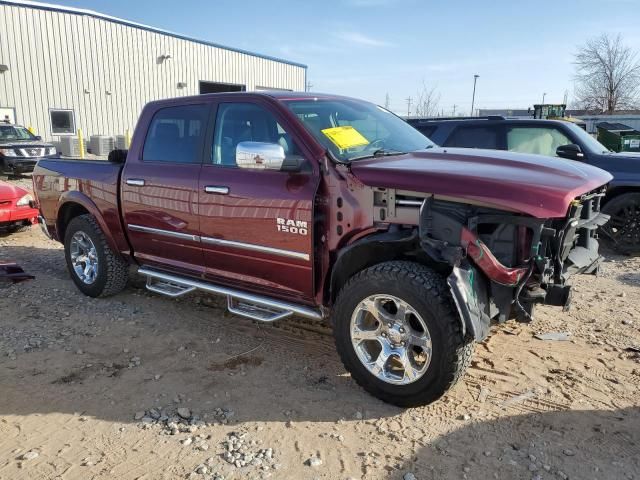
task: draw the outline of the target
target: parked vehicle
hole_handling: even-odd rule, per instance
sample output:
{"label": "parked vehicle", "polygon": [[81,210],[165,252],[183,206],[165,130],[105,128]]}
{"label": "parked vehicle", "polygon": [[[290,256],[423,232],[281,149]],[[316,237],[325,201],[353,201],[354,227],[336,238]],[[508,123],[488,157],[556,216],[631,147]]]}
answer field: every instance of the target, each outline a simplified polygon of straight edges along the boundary
{"label": "parked vehicle", "polygon": [[533,118],[538,119],[560,120],[574,123],[575,124],[586,131],[587,126],[585,121],[566,114],[566,104],[535,104],[534,109]]}
{"label": "parked vehicle", "polygon": [[37,219],[39,214],[38,209],[34,207],[34,200],[31,194],[27,190],[4,181],[0,181],[0,231],[6,231],[13,232],[28,228],[32,224],[37,223]]}
{"label": "parked vehicle", "polygon": [[44,158],[54,158],[59,156],[55,147],[51,144],[42,141],[41,137],[33,135],[28,129],[22,126],[3,122],[0,122],[0,174],[7,174],[12,175],[32,172],[38,160]]}
{"label": "parked vehicle", "polygon": [[[510,119],[498,116],[485,117],[434,119],[409,119],[409,123],[436,143],[445,147],[456,147],[494,149],[561,157],[601,168],[612,174],[613,178],[603,202],[603,212],[611,216],[611,220],[601,230],[601,237],[618,252],[628,254],[640,252],[640,154],[627,152],[617,153],[611,151],[578,126],[567,121]],[[567,173],[574,167],[567,165]]]}
{"label": "parked vehicle", "polygon": [[577,273],[595,273],[601,260],[593,230],[607,219],[598,209],[610,174],[578,162],[569,170],[563,161],[534,155],[438,148],[394,114],[367,102],[336,96],[286,92],[212,94],[152,102],[143,109],[128,155],[113,154],[110,161],[41,160],[34,173],[34,185],[41,213],[52,237],[64,243],[67,264],[73,281],[84,294],[95,297],[115,294],[125,287],[129,264],[137,264],[150,290],[176,298],[197,289],[227,296],[230,312],[261,321],[275,321],[294,314],[316,320],[331,317],[338,352],[351,376],[368,391],[385,401],[408,407],[435,401],[460,378],[470,361],[474,341],[486,339],[491,321],[502,322],[517,316],[529,321],[535,302],[564,306],[570,301],[568,278]]}

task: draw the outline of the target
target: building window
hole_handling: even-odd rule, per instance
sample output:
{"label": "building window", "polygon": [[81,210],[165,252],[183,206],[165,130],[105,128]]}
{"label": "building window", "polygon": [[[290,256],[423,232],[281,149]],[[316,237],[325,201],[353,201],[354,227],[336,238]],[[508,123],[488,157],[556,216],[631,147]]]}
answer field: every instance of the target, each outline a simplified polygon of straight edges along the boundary
{"label": "building window", "polygon": [[75,134],[75,123],[74,110],[50,109],[51,130],[53,135],[58,135]]}

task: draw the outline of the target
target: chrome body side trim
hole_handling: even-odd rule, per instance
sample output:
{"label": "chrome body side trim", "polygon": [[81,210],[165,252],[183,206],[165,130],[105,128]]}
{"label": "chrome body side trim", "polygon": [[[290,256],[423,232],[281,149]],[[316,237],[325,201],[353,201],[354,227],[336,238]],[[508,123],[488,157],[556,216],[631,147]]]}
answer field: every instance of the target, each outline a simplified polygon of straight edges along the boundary
{"label": "chrome body side trim", "polygon": [[188,234],[177,232],[143,226],[132,224],[128,224],[128,228],[133,231],[145,233],[149,233],[175,238],[194,241],[198,242],[201,238],[197,235]]}
{"label": "chrome body side trim", "polygon": [[247,302],[285,311],[288,311],[300,316],[314,320],[321,320],[323,317],[319,310],[304,306],[281,301],[275,299],[206,282],[158,271],[145,267],[141,267],[138,271],[139,274],[166,282],[168,282],[190,288],[192,287],[210,293],[223,295]]}
{"label": "chrome body side trim", "polygon": [[310,255],[306,253],[280,249],[271,247],[234,241],[208,237],[201,237],[197,235],[188,234],[132,224],[128,224],[128,228],[133,231],[145,233],[150,233],[175,238],[194,241],[201,241],[208,244],[236,248],[282,256],[289,258],[294,258],[309,261]]}
{"label": "chrome body side trim", "polygon": [[295,258],[308,261],[310,258],[309,254],[305,253],[258,245],[215,238],[209,237],[201,237],[202,242],[204,243],[228,247],[239,248],[247,250],[273,254],[290,258]]}

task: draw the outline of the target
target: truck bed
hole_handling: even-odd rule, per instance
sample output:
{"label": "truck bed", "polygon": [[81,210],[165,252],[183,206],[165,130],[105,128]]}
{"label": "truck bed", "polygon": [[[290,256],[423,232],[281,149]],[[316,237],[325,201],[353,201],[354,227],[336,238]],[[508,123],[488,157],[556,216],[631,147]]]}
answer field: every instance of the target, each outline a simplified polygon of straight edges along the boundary
{"label": "truck bed", "polygon": [[65,204],[71,200],[80,205],[99,220],[110,244],[119,251],[128,256],[129,248],[120,218],[118,203],[118,192],[122,165],[101,160],[69,159],[48,159],[39,161],[33,173],[33,187],[38,199],[41,214],[52,237],[60,241],[64,242],[64,233],[55,228],[57,219],[64,218]]}

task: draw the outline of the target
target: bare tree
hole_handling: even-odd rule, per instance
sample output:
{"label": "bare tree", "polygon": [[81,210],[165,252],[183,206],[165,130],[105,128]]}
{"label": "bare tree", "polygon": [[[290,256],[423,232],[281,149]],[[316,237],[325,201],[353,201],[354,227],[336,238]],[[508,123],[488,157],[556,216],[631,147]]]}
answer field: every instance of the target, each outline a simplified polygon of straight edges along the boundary
{"label": "bare tree", "polygon": [[416,97],[414,115],[420,117],[429,117],[438,115],[439,108],[440,96],[435,87],[429,88],[423,80],[422,89],[418,91]]}
{"label": "bare tree", "polygon": [[639,104],[640,90],[640,64],[637,59],[637,54],[631,48],[624,45],[621,36],[612,37],[607,34],[603,34],[598,37],[591,39],[576,52],[574,62],[576,69],[576,102],[582,109],[602,111],[611,114],[617,110],[634,108]]}

